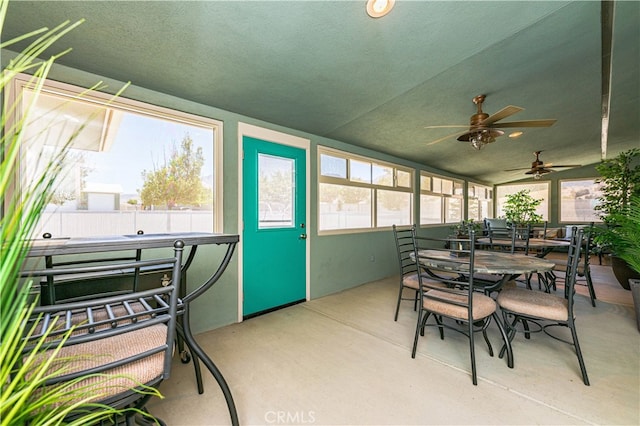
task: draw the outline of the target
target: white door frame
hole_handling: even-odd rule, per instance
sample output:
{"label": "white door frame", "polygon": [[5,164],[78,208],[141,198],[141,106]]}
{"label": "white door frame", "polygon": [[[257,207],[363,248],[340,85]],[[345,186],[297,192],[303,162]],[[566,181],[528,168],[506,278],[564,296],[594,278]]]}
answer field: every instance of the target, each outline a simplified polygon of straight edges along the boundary
{"label": "white door frame", "polygon": [[247,136],[278,144],[296,147],[305,150],[306,172],[305,180],[306,202],[306,216],[305,221],[307,230],[305,267],[306,271],[306,300],[310,300],[310,243],[311,239],[310,220],[310,201],[311,197],[310,184],[310,140],[303,138],[260,127],[246,123],[238,122],[238,227],[238,231],[240,238],[237,249],[238,265],[238,322],[243,322],[243,263],[244,265],[242,239],[243,229],[243,137]]}

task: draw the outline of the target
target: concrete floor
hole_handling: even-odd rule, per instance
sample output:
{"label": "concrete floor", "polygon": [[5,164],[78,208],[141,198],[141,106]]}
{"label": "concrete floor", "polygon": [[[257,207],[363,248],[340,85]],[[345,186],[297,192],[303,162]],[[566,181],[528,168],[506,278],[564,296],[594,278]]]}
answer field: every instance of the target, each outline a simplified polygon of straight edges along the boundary
{"label": "concrete floor", "polygon": [[[530,342],[518,335],[514,342],[515,369],[508,369],[505,360],[489,356],[483,341],[475,342],[479,384],[472,386],[467,337],[450,332],[440,341],[437,328],[430,327],[419,341],[417,358],[412,359],[410,353],[416,321],[410,302],[403,302],[397,323],[393,321],[397,289],[397,277],[385,279],[195,336],[223,373],[232,390],[241,425],[315,424],[320,425],[504,424],[615,424],[640,425],[640,334],[637,329],[630,292],[623,290],[615,280],[608,266],[598,266],[596,261],[593,272],[598,301],[595,309],[586,296],[578,295],[576,308],[578,333],[591,385],[583,385],[574,349],[545,335],[533,335]],[[221,390],[205,369],[205,393],[198,396],[192,364],[185,365],[175,360],[171,378],[162,385],[163,400],[156,399],[148,405],[150,411],[171,425],[218,425],[231,423]],[[489,336],[495,348],[501,339],[493,325]]]}

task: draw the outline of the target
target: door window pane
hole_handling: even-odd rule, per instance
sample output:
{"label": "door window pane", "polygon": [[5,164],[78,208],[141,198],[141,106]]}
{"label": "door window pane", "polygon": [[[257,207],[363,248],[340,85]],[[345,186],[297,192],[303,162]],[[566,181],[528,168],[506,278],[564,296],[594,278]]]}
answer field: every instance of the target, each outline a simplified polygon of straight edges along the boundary
{"label": "door window pane", "polygon": [[259,213],[258,218],[258,229],[280,227],[293,227],[293,210],[295,189],[294,174],[295,161],[291,159],[259,154],[258,157],[258,209]]}

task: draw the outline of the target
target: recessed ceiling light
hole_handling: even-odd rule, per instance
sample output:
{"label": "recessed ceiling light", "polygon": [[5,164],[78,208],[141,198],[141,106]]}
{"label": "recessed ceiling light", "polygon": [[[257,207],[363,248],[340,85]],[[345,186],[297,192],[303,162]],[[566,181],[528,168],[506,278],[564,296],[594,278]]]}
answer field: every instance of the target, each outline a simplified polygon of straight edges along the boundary
{"label": "recessed ceiling light", "polygon": [[366,6],[366,10],[368,15],[373,18],[379,18],[389,13],[394,6],[395,0],[367,0]]}
{"label": "recessed ceiling light", "polygon": [[521,131],[515,131],[517,132],[513,132],[508,135],[510,139],[511,138],[517,138],[523,135],[523,132]]}

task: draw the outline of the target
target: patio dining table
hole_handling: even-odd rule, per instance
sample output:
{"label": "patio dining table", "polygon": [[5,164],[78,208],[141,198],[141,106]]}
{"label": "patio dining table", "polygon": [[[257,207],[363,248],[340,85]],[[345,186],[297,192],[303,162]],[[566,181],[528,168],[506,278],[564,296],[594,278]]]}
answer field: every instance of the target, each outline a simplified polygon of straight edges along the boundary
{"label": "patio dining table", "polygon": [[[519,254],[513,254],[505,252],[474,250],[474,274],[487,274],[496,275],[498,278],[495,283],[483,286],[486,292],[499,291],[505,283],[521,275],[525,275],[533,273],[545,273],[553,270],[555,263],[538,257]],[[469,273],[469,271],[460,269],[462,264],[451,257],[448,252],[440,250],[420,249],[418,253],[420,264],[427,268],[431,267],[435,269],[444,270],[460,273]]]}

